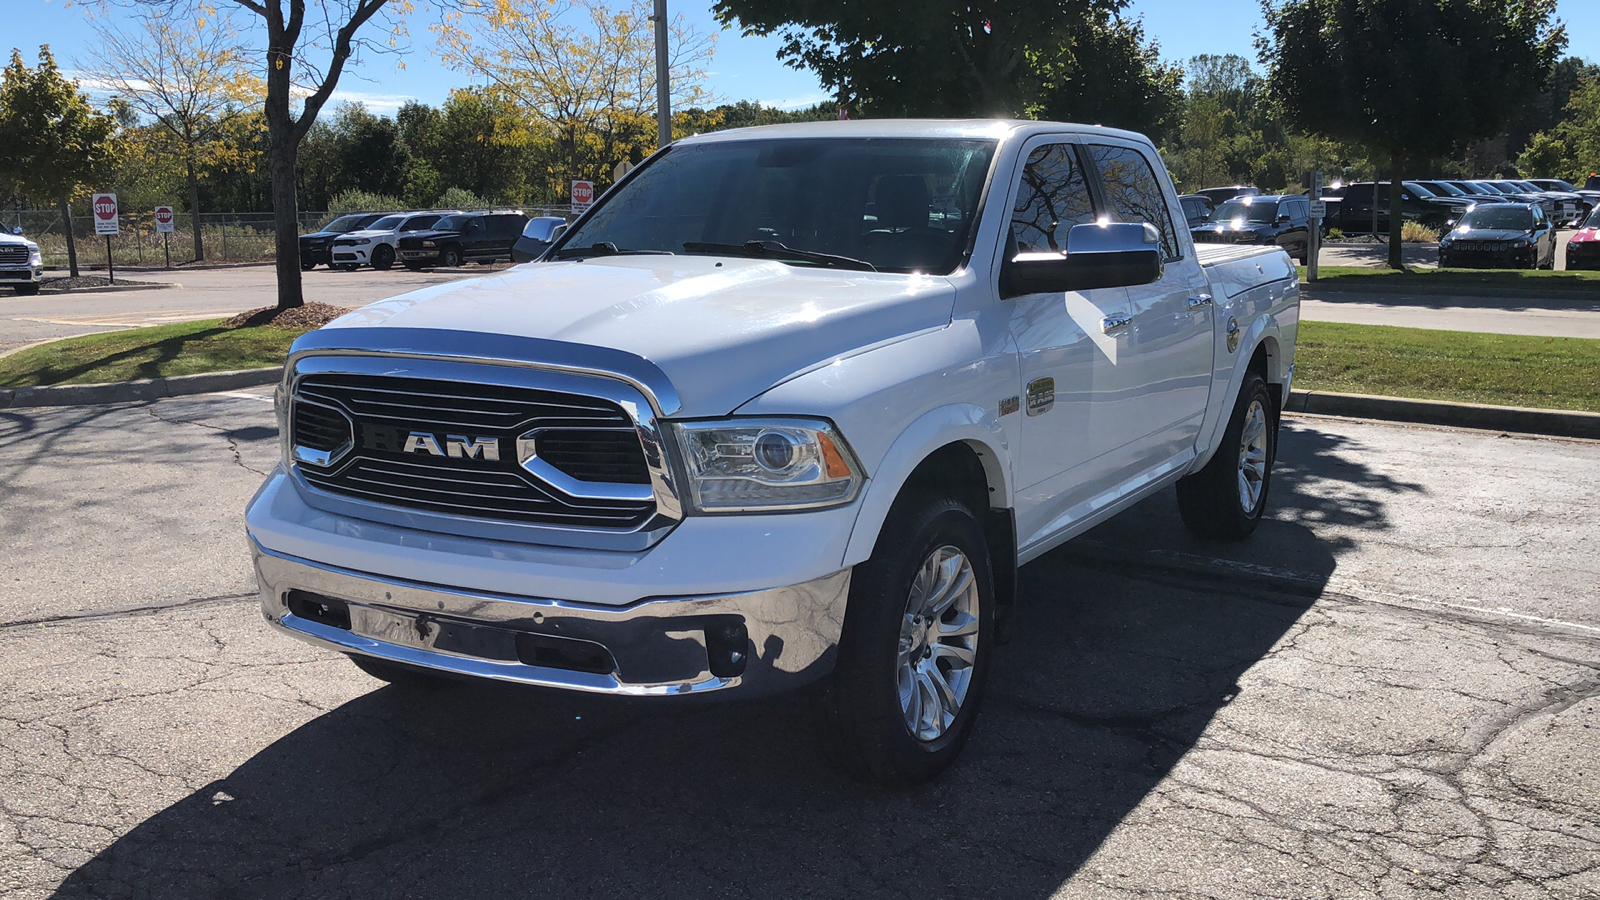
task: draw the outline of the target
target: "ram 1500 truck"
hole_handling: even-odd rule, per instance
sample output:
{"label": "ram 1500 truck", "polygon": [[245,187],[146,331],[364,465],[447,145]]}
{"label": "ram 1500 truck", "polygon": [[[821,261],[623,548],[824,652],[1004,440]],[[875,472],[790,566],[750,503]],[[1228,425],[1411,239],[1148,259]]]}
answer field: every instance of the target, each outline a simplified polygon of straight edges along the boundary
{"label": "ram 1500 truck", "polygon": [[295,341],[276,397],[284,456],[248,507],[247,522],[267,621],[292,635],[345,654],[370,675],[401,684],[467,676],[621,696],[759,696],[826,679],[814,693],[845,766],[891,784],[929,780],[954,759],[968,734],[1016,598],[1017,567],[1171,484],[1189,528],[1214,539],[1244,538],[1262,517],[1273,465],[1279,412],[1290,390],[1298,315],[1297,272],[1281,248],[1193,244],[1158,152],[1143,135],[1095,127],[1018,121],[853,121],[729,131],[676,142],[634,170],[556,238],[539,260],[488,277],[429,288],[364,307]]}

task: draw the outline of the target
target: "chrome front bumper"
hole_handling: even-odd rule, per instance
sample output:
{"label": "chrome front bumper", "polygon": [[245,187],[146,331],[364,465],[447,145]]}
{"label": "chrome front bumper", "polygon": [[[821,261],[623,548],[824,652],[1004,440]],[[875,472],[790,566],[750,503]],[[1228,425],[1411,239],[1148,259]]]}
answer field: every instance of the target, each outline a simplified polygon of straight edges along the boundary
{"label": "chrome front bumper", "polygon": [[275,553],[251,541],[264,616],[271,624],[305,641],[337,650],[463,675],[585,692],[638,696],[688,695],[735,689],[738,696],[778,693],[805,685],[832,670],[848,596],[849,568],[803,584],[754,592],[645,600],[623,608],[526,597],[476,593],[351,571]]}

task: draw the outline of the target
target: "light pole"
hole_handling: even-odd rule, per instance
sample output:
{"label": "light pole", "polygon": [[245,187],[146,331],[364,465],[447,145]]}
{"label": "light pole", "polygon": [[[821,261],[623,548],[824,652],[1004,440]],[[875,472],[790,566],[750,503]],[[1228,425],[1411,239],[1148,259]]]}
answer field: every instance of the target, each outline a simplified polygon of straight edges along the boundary
{"label": "light pole", "polygon": [[670,83],[669,78],[668,53],[667,14],[666,0],[654,0],[654,15],[650,17],[654,23],[657,93],[658,147],[664,148],[671,143]]}

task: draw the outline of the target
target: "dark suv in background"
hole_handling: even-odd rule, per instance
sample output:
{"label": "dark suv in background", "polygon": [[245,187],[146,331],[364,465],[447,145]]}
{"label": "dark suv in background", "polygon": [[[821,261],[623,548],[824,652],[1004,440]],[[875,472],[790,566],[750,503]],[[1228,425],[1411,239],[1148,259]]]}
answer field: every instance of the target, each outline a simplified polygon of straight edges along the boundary
{"label": "dark suv in background", "polygon": [[528,217],[519,210],[464,213],[441,218],[431,230],[405,236],[398,241],[399,255],[404,266],[412,270],[435,266],[454,267],[469,262],[487,263],[512,259],[512,247],[520,236]]}
{"label": "dark suv in background", "polygon": [[1309,254],[1309,198],[1303,195],[1259,195],[1239,197],[1225,201],[1216,207],[1209,222],[1190,229],[1196,243],[1275,244],[1281,247],[1294,259],[1305,262]]}
{"label": "dark suv in background", "polygon": [[[1333,203],[1329,204],[1329,218],[1327,224],[1348,233],[1363,233],[1372,231],[1374,186],[1380,190],[1377,212],[1377,227],[1380,233],[1389,229],[1390,197],[1390,182],[1357,182],[1345,186],[1340,195],[1335,213]],[[1453,225],[1466,211],[1472,202],[1466,197],[1440,197],[1413,181],[1404,181],[1402,185],[1402,218],[1407,221],[1417,221],[1426,226],[1441,231]]]}
{"label": "dark suv in background", "polygon": [[334,240],[347,233],[365,228],[383,217],[386,213],[356,213],[338,217],[319,231],[299,236],[299,248],[302,270],[312,270],[318,264],[331,265],[331,247]]}

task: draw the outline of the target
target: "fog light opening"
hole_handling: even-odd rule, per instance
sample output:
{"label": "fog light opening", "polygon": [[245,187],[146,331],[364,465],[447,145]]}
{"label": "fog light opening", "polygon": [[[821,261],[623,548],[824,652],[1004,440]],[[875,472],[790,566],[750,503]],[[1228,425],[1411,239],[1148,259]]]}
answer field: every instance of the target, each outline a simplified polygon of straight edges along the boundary
{"label": "fog light opening", "polygon": [[741,620],[709,625],[706,630],[706,646],[708,654],[709,669],[714,676],[721,678],[737,677],[744,673],[749,655],[749,640],[746,626]]}

